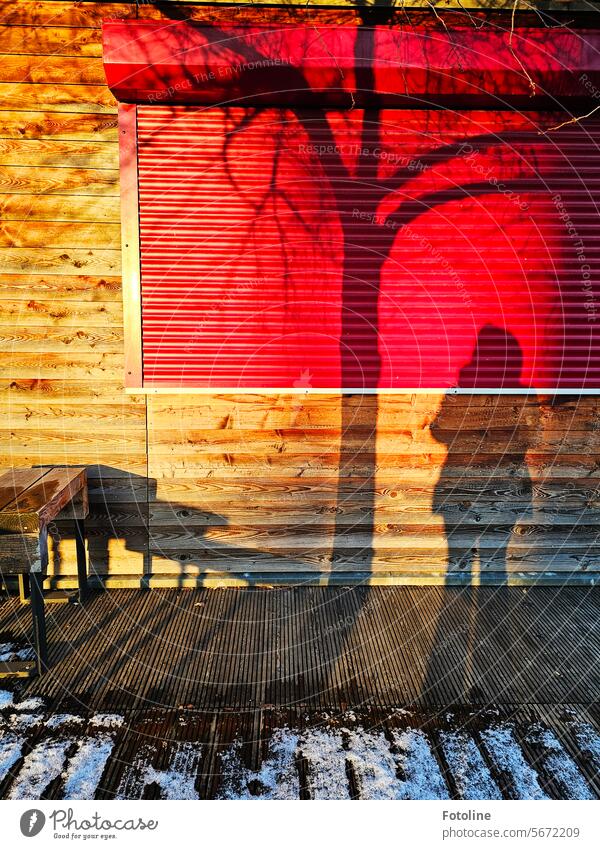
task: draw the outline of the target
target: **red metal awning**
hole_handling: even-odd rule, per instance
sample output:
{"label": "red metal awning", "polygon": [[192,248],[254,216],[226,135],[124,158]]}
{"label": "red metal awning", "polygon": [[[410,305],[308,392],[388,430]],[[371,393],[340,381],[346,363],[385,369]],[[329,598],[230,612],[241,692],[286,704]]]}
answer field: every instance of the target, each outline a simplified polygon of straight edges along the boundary
{"label": "red metal awning", "polygon": [[541,28],[517,29],[512,36],[506,30],[468,27],[442,30],[380,26],[370,28],[353,25],[197,25],[192,22],[111,20],[103,23],[105,71],[110,89],[120,101],[132,103],[271,104],[346,107],[376,105],[394,106],[421,101],[422,106],[447,103],[500,108],[509,103],[539,105],[540,99],[551,101],[588,97],[600,80],[600,32]]}
{"label": "red metal awning", "polygon": [[[195,25],[189,22],[113,21],[104,25],[105,66],[110,87],[120,100],[120,132],[128,386],[147,389],[369,391],[419,389],[596,391],[600,383],[600,253],[596,239],[600,191],[600,121],[568,122],[600,89],[600,31],[574,32],[563,29],[520,29],[512,35],[498,29],[441,31],[387,27],[284,25]],[[545,132],[559,122],[568,124],[556,133]]]}

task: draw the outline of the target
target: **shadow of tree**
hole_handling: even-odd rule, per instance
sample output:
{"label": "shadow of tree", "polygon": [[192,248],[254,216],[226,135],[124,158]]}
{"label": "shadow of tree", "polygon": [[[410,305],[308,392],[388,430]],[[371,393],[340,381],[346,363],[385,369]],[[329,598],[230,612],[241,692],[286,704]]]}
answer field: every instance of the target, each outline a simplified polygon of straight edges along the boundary
{"label": "shadow of tree", "polygon": [[[332,117],[294,108],[219,106],[224,129],[216,157],[228,176],[231,189],[251,207],[252,217],[248,229],[238,228],[235,234],[241,256],[250,253],[260,236],[260,218],[271,214],[275,219],[286,296],[293,288],[289,281],[298,266],[298,254],[286,231],[286,221],[311,242],[330,236],[322,251],[331,258],[340,257],[340,321],[338,346],[340,386],[356,392],[340,395],[340,428],[336,515],[331,553],[326,571],[331,582],[342,579],[345,571],[358,573],[365,585],[347,607],[336,597],[338,626],[328,633],[329,656],[343,659],[357,619],[369,606],[375,554],[375,484],[378,467],[378,393],[384,360],[381,348],[381,281],[397,241],[422,216],[463,200],[481,198],[499,191],[475,169],[461,169],[458,182],[417,180],[411,163],[392,169],[383,167],[379,151],[384,145],[385,121],[375,88],[372,62],[375,28],[386,24],[392,12],[392,4],[359,8],[354,79],[366,107],[358,111],[350,101],[345,119],[353,124],[355,144],[360,153],[349,160],[340,153]],[[471,583],[476,555],[491,549],[496,579],[506,583],[506,545],[515,523],[505,518],[502,532],[478,519],[482,504],[491,496],[509,498],[515,487],[506,485],[495,465],[511,456],[514,464],[524,470],[529,437],[510,433],[495,437],[491,460],[473,456],[473,433],[465,421],[448,434],[444,432],[445,409],[441,410],[431,432],[448,447],[448,458],[437,487],[434,509],[444,517],[451,570],[459,568]],[[285,136],[276,127],[297,127],[310,144],[326,147],[328,155],[312,163],[319,181],[318,206],[313,217],[306,218],[281,169],[283,160],[290,155]],[[259,187],[237,167],[234,138],[255,127],[269,112],[273,150],[270,166]],[[156,551],[175,564],[182,586],[189,566],[206,567],[206,558],[193,555],[203,546],[190,545],[191,553],[161,549],[160,530],[147,515],[139,543],[132,538],[126,545],[134,551],[137,545],[147,559]],[[536,161],[552,143],[537,139],[524,154],[517,156],[519,166],[503,184],[505,192],[548,192],[548,181],[537,174]],[[164,507],[210,551],[209,527],[227,523],[223,516],[169,501]],[[456,528],[454,509],[447,506],[444,493],[455,485],[454,470],[468,456],[469,476],[478,466],[482,479],[470,484],[470,507]],[[515,147],[522,138],[521,130],[476,133],[470,128],[468,146],[479,153]],[[451,171],[461,153],[464,139],[432,145],[419,157],[422,170],[447,167]],[[473,696],[468,670],[469,652],[485,650],[459,615],[459,640],[464,636],[463,670],[453,670]],[[573,364],[579,362],[581,316],[566,329],[564,347]],[[310,93],[310,83],[297,68],[282,65],[279,70],[287,88]],[[240,39],[231,61],[246,66],[259,64],[266,57]],[[462,386],[477,389],[484,352],[480,351],[458,379]],[[256,561],[257,550],[228,543],[218,548],[236,562]],[[333,686],[331,668],[317,657],[311,680],[316,689]],[[170,613],[166,608],[155,621],[142,618],[135,626],[153,633]],[[217,53],[228,34],[215,25],[211,31],[209,48]],[[234,595],[217,628],[230,626],[238,611]],[[156,3],[157,8],[173,17],[187,16],[187,11],[176,4]],[[450,625],[442,609],[438,623],[440,634],[456,628],[454,608]],[[146,504],[157,505],[155,480],[147,478]],[[100,562],[109,558],[108,544],[96,539],[93,545]],[[521,476],[520,499],[530,503],[531,490],[527,477]],[[520,423],[526,414],[513,399],[509,408]],[[507,328],[495,328],[494,346],[500,333],[508,345],[512,336]],[[304,571],[302,556],[287,558],[289,566]],[[567,292],[574,308],[581,306],[582,292]],[[494,432],[493,423],[479,422],[475,431]],[[327,232],[322,217],[333,212],[335,222]],[[440,675],[439,664],[431,664],[427,677]],[[264,561],[279,559],[269,551],[259,552]],[[495,416],[505,403],[506,396],[498,395]],[[242,92],[251,82],[242,75],[238,83]],[[357,407],[355,393],[367,390]],[[438,121],[434,110],[427,120]],[[423,135],[431,130],[424,121]],[[499,235],[503,221],[496,222]]]}

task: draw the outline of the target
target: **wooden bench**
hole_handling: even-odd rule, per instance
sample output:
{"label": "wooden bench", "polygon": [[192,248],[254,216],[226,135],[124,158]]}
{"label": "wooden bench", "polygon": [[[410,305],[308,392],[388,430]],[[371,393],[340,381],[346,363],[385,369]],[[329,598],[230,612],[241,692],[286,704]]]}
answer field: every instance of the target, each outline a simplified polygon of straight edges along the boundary
{"label": "wooden bench", "polygon": [[[78,593],[75,599],[82,602],[87,592],[87,562],[85,546],[85,520],[89,511],[85,467],[39,467],[28,469],[14,469],[0,476],[0,578],[18,575],[21,600],[31,602],[36,660],[0,663],[0,678],[10,675],[27,676],[41,674],[47,669],[47,648],[43,583],[48,564],[48,526],[55,520],[74,520],[78,577]],[[62,592],[61,600],[69,600],[69,596]]]}

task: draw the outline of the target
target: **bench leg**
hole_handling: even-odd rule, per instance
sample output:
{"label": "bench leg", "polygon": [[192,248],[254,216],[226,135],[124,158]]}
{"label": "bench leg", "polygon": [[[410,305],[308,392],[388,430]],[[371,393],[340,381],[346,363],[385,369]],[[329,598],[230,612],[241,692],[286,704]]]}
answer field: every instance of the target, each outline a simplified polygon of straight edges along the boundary
{"label": "bench leg", "polygon": [[35,572],[30,574],[31,594],[31,602],[34,637],[37,659],[37,664],[38,674],[41,675],[48,669],[47,646],[45,614],[43,591],[42,589],[43,579],[43,574]]}
{"label": "bench leg", "polygon": [[29,602],[30,594],[30,585],[29,576],[21,572],[18,577],[19,594],[20,602],[24,604]]}
{"label": "bench leg", "polygon": [[86,543],[85,522],[82,518],[75,521],[76,554],[77,558],[78,586],[79,602],[82,604],[88,592],[88,575],[86,551]]}

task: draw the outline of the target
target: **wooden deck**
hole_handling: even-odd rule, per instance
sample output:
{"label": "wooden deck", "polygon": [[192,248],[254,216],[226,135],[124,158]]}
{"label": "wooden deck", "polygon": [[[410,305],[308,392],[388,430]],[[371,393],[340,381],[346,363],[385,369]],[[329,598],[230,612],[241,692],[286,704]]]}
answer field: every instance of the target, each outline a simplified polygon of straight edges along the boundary
{"label": "wooden deck", "polygon": [[[0,798],[513,798],[600,798],[600,589],[582,588],[297,587],[284,589],[118,590],[95,594],[85,606],[49,605],[50,671],[39,679],[16,681],[0,700],[0,744],[5,755],[0,774]],[[13,598],[0,603],[0,643],[26,648],[31,611]]]}
{"label": "wooden deck", "polygon": [[[178,709],[250,711],[263,708],[325,710],[376,708],[547,704],[591,705],[600,700],[600,589],[586,587],[554,588],[403,587],[159,590],[115,590],[94,595],[85,606],[48,605],[49,671],[42,677],[23,684],[22,696],[41,695],[53,709],[119,710]],[[30,611],[13,598],[0,603],[0,641],[24,645],[30,634]]]}

